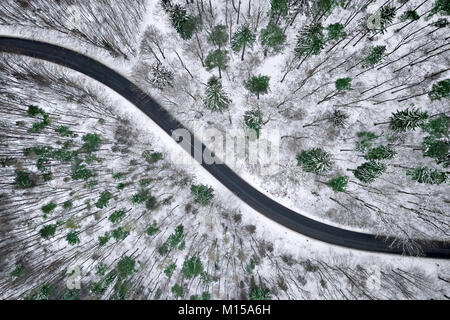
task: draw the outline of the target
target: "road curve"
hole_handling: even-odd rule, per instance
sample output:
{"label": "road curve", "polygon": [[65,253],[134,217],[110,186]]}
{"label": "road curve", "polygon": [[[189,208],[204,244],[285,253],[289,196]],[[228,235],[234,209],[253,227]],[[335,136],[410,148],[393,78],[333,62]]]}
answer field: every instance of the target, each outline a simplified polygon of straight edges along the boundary
{"label": "road curve", "polygon": [[[306,217],[287,208],[255,189],[227,166],[222,164],[214,164],[210,165],[203,163],[201,165],[211,174],[239,198],[255,210],[270,219],[288,228],[305,236],[331,244],[348,248],[374,252],[396,254],[409,254],[404,252],[401,247],[391,247],[387,244],[394,242],[395,237],[378,237],[374,235],[350,231],[325,224]],[[163,129],[170,136],[173,131],[184,127],[152,98],[123,76],[99,62],[93,59],[71,50],[43,42],[18,38],[0,37],[0,52],[6,52],[24,55],[48,61],[73,69],[102,83],[118,93],[128,100],[142,111]],[[424,257],[450,259],[450,246],[449,242],[435,241],[424,247]],[[194,155],[194,144],[191,140],[191,155]],[[206,147],[201,143],[204,152]]]}

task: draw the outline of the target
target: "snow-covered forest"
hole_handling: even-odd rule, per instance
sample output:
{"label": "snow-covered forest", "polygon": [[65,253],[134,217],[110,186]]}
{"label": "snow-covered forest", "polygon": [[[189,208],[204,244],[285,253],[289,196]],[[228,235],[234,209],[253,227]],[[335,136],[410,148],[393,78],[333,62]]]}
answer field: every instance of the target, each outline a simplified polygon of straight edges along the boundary
{"label": "snow-covered forest", "polygon": [[[281,133],[280,170],[276,175],[260,175],[258,165],[250,164],[245,157],[227,164],[254,186],[301,214],[344,228],[399,237],[405,251],[419,255],[427,240],[449,240],[450,231],[449,164],[450,91],[448,37],[449,1],[435,0],[318,0],[279,0],[47,1],[5,0],[0,3],[0,33],[45,41],[85,52],[131,79],[195,132],[205,129],[256,131],[258,136],[274,129]],[[105,87],[74,71],[35,59],[5,53],[0,56],[0,297],[4,299],[428,299],[450,299],[450,265],[445,261],[365,253],[329,246],[287,231],[255,213],[198,168],[184,167],[170,159],[176,143],[159,135],[136,108]]]}

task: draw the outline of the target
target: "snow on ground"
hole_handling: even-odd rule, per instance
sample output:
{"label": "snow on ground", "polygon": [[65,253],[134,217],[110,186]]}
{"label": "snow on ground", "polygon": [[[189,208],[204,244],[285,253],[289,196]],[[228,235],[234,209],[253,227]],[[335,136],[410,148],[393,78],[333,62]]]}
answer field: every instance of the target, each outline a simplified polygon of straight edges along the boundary
{"label": "snow on ground", "polygon": [[[254,271],[275,293],[277,298],[360,298],[365,295],[348,288],[348,279],[341,279],[345,273],[335,268],[344,266],[363,282],[371,277],[370,270],[374,265],[382,269],[385,292],[368,291],[376,298],[442,298],[443,294],[449,295],[448,285],[437,277],[445,277],[450,272],[448,263],[444,261],[368,253],[336,247],[306,238],[272,222],[242,203],[199,165],[191,162],[189,156],[165,133],[131,104],[107,88],[74,72],[58,67],[65,75],[98,95],[103,105],[112,106],[113,118],[107,120],[106,127],[97,126],[96,121],[74,122],[80,132],[96,131],[104,133],[112,144],[114,137],[111,129],[119,126],[116,115],[131,121],[125,128],[132,128],[138,142],[133,144],[131,155],[138,157],[149,148],[164,152],[169,172],[176,172],[179,178],[186,176],[187,180],[212,186],[216,192],[212,207],[202,208],[194,205],[197,214],[187,219],[185,205],[193,203],[188,187],[178,187],[174,194],[176,206],[154,212],[154,218],[161,222],[170,221],[156,242],[143,239],[142,228],[150,223],[152,218],[140,222],[139,209],[132,209],[133,217],[125,225],[132,231],[130,237],[111,246],[108,252],[96,249],[97,238],[110,228],[106,216],[81,238],[85,252],[101,255],[99,260],[84,255],[74,260],[88,270],[89,279],[83,279],[84,285],[99,278],[94,274],[96,261],[104,261],[111,267],[123,256],[134,253],[143,264],[131,287],[136,290],[135,297],[153,298],[159,285],[163,288],[163,297],[171,297],[170,289],[175,283],[186,284],[190,295],[198,292],[193,288],[194,284],[180,273],[174,278],[165,279],[162,272],[171,260],[181,269],[185,257],[197,252],[212,273],[217,274],[210,265],[211,259],[204,259],[215,247],[214,238],[224,247],[216,253],[225,259],[228,251],[234,253],[232,279],[222,272],[219,281],[203,287],[218,298],[239,298],[238,279],[244,282],[249,290],[255,277],[243,271],[251,261],[253,236],[259,249],[264,248],[267,242],[273,244],[273,254],[259,256],[262,261]],[[27,28],[1,27],[0,34],[43,40],[77,50],[100,61],[134,80],[154,96],[178,118],[197,131],[211,126],[223,131],[230,128],[243,129],[243,113],[257,105],[263,110],[265,120],[271,119],[262,130],[278,129],[282,135],[307,136],[306,141],[281,142],[281,173],[273,177],[258,176],[257,170],[243,161],[228,164],[250,183],[283,204],[303,214],[328,223],[350,229],[386,233],[386,226],[380,224],[379,217],[370,212],[347,214],[328,197],[339,197],[326,187],[316,183],[316,178],[309,174],[301,173],[295,162],[296,152],[307,147],[321,146],[335,155],[338,167],[334,172],[345,172],[346,168],[354,168],[362,161],[358,155],[339,152],[345,148],[352,149],[355,133],[361,130],[377,130],[370,123],[386,121],[390,114],[399,107],[398,103],[388,102],[374,108],[373,101],[364,101],[354,108],[342,107],[350,115],[349,127],[346,131],[312,127],[305,131],[301,126],[316,120],[339,103],[347,103],[361,98],[360,91],[387,80],[392,71],[403,64],[397,63],[381,72],[365,72],[364,81],[355,79],[352,83],[354,90],[341,99],[331,100],[317,106],[317,101],[333,90],[334,79],[343,76],[343,71],[317,73],[295,96],[289,97],[292,90],[311,68],[324,61],[322,56],[310,57],[298,71],[294,70],[283,84],[279,83],[287,54],[273,56],[263,59],[259,45],[247,51],[245,64],[240,62],[240,54],[232,54],[230,65],[222,80],[233,101],[229,111],[219,114],[204,109],[201,103],[206,80],[217,71],[207,72],[193,53],[194,42],[182,42],[169,23],[166,15],[155,1],[150,1],[141,30],[150,25],[156,26],[163,35],[166,56],[165,62],[176,75],[175,89],[161,92],[151,88],[138,74],[145,62],[152,64],[155,58],[145,55],[137,56],[129,60],[113,58],[103,50],[85,44],[74,38],[54,32],[45,33]],[[174,229],[178,222],[185,224],[185,229],[196,231],[185,234],[188,252],[178,251],[168,258],[157,256],[156,249]],[[248,94],[242,83],[249,74],[269,74],[271,78],[271,92],[259,100]],[[408,183],[406,177],[392,172],[395,176],[388,181],[377,181],[373,187],[388,191],[400,180],[399,187],[427,194],[436,194],[438,200],[443,198],[442,187],[423,187]],[[345,50],[335,49],[334,63],[342,61],[354,53],[356,62],[363,57],[361,51],[366,38],[356,48],[349,44]],[[71,251],[62,235],[59,240],[45,245],[58,259],[68,257]],[[40,282],[26,282],[16,291],[6,291],[3,297],[20,297],[42,282],[61,277],[43,275]],[[408,83],[442,67],[435,62],[400,76]],[[401,269],[417,276],[410,295],[404,291],[399,278],[392,271]],[[121,168],[126,169],[128,160],[102,153],[108,164],[104,170]],[[296,31],[307,21],[307,17],[299,17],[294,28],[288,28],[288,52],[295,44]],[[234,226],[235,232],[222,215],[222,211],[242,213],[242,223]],[[376,42],[390,44],[388,52],[399,42],[391,29]],[[344,21],[349,12],[342,10],[328,17],[325,24],[335,22],[336,15]],[[285,274],[289,290],[275,290],[280,285],[278,276]],[[341,284],[347,290],[345,294],[322,284],[324,276],[332,287]],[[59,106],[50,100],[44,107],[47,112],[57,113]],[[400,156],[414,158],[412,162],[425,160],[415,152],[406,152]],[[437,235],[443,238],[445,234],[419,226],[421,232],[428,232],[430,237]],[[284,256],[291,256],[296,260],[294,266],[287,264],[280,268]],[[429,106],[428,98],[424,96],[413,101],[418,106]],[[446,111],[444,102],[432,104],[433,112]],[[416,131],[406,142],[416,141],[424,135]],[[176,54],[177,52],[193,75],[193,80],[185,70]],[[51,90],[49,95],[35,95],[37,101],[41,97],[60,99]],[[162,195],[173,191],[161,184],[157,184]],[[241,252],[235,252],[234,239],[241,240]],[[308,280],[303,286],[303,278],[288,278],[302,272]],[[331,82],[325,89],[312,93],[316,86]],[[111,178],[104,178],[102,188],[113,185]],[[243,226],[256,226],[256,233],[248,232]],[[365,201],[372,199],[368,192],[359,195]],[[310,261],[315,265],[320,265],[318,271],[310,271]],[[48,201],[41,200],[33,204],[38,209]],[[396,58],[408,52],[406,46],[396,54]],[[426,23],[421,21],[409,27],[413,30]],[[74,103],[66,106],[74,111],[81,105]],[[284,105],[274,109],[286,95],[287,99]],[[405,214],[395,220],[404,222],[409,217]],[[114,208],[122,205],[123,199],[112,204]],[[357,31],[356,20],[348,28]],[[110,296],[114,291],[111,287],[103,296]],[[209,235],[199,242],[196,235]],[[350,191],[360,191],[359,187],[351,185]],[[82,229],[89,230],[90,219]],[[202,44],[208,47],[203,32]],[[236,263],[240,263],[243,270],[236,269]],[[36,225],[31,225],[29,231],[36,230]],[[422,281],[428,282],[428,288],[423,287]],[[38,143],[44,142],[46,137],[40,137]],[[321,263],[330,264],[332,268],[324,267]],[[223,6],[213,8],[219,13]],[[132,193],[128,191],[124,197],[128,198]],[[392,275],[395,284],[388,281]],[[10,259],[8,268],[15,262]],[[64,123],[64,116],[57,119]],[[262,18],[261,26],[268,18]],[[38,225],[44,221],[41,216]],[[230,260],[228,256],[227,272]],[[220,260],[222,266],[226,260]]]}

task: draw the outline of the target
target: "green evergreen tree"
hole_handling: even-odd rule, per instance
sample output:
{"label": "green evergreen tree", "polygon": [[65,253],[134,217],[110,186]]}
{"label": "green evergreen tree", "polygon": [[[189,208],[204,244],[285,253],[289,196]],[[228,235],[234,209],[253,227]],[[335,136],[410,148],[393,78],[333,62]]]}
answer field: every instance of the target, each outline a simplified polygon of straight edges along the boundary
{"label": "green evergreen tree", "polygon": [[123,256],[125,257],[121,258],[116,267],[117,274],[120,279],[124,279],[131,275],[135,272],[135,267],[136,261],[128,256]]}
{"label": "green evergreen tree", "polygon": [[200,205],[205,206],[209,205],[214,197],[214,192],[213,188],[210,187],[205,185],[192,185],[191,187],[191,191],[194,196],[195,201],[200,204]]}
{"label": "green evergreen tree", "polygon": [[29,172],[22,170],[18,170],[16,171],[15,184],[16,188],[21,189],[26,189],[34,187],[36,183],[32,178],[32,174]]}
{"label": "green evergreen tree", "polygon": [[227,44],[228,40],[228,36],[227,27],[224,25],[218,25],[213,28],[211,32],[208,36],[208,42],[213,45],[217,46],[219,49],[223,47]]}
{"label": "green evergreen tree", "polygon": [[333,9],[339,5],[344,6],[346,2],[345,0],[317,0],[313,2],[315,2],[317,10],[317,14],[319,18],[332,12]]}
{"label": "green evergreen tree", "polygon": [[365,157],[366,160],[389,160],[395,157],[397,153],[394,149],[388,146],[386,146],[380,145],[380,146],[370,149]]}
{"label": "green evergreen tree", "polygon": [[165,275],[169,278],[171,278],[176,268],[176,264],[174,263],[170,264],[164,271]]}
{"label": "green evergreen tree", "polygon": [[408,130],[413,130],[424,125],[429,117],[428,113],[416,108],[412,109],[408,108],[407,109],[393,113],[390,119],[390,129],[399,132],[404,132]]}
{"label": "green evergreen tree", "polygon": [[261,30],[260,40],[262,45],[264,48],[264,56],[267,56],[267,52],[270,50],[275,53],[282,51],[284,47],[286,39],[286,35],[284,34],[283,30],[272,21],[270,21],[267,27]]}
{"label": "green evergreen tree", "polygon": [[434,15],[438,13],[441,15],[448,16],[450,15],[450,2],[447,0],[436,0],[433,5],[433,7],[431,11],[430,16]]}
{"label": "green evergreen tree", "polygon": [[228,97],[227,93],[223,90],[221,82],[217,78],[213,77],[209,79],[205,92],[205,97],[203,100],[204,107],[208,109],[214,111],[222,112],[228,108],[231,101]]}
{"label": "green evergreen tree", "polygon": [[232,49],[234,52],[238,52],[242,50],[242,53],[241,60],[244,61],[244,57],[246,48],[253,48],[253,44],[254,44],[256,40],[256,36],[250,29],[249,25],[245,25],[241,26],[234,34],[232,38]]}
{"label": "green evergreen tree", "polygon": [[303,150],[297,154],[297,158],[298,166],[304,171],[310,173],[314,173],[320,175],[324,174],[330,171],[334,165],[334,161],[331,154],[327,152],[320,148],[314,148],[307,150]]}
{"label": "green evergreen tree", "polygon": [[287,0],[271,0],[271,10],[270,14],[271,16],[271,20],[273,20],[275,24],[278,24],[280,18],[282,17],[286,17],[289,11],[289,1]]}
{"label": "green evergreen tree", "polygon": [[432,90],[428,93],[429,97],[432,101],[444,99],[449,99],[450,97],[450,79],[446,79],[438,82],[432,86]]}
{"label": "green evergreen tree", "polygon": [[194,256],[190,258],[185,260],[182,268],[182,272],[185,278],[187,279],[191,279],[196,277],[200,275],[203,271],[203,265],[201,261],[198,256]]}
{"label": "green evergreen tree", "polygon": [[66,289],[63,294],[62,299],[68,301],[73,301],[80,300],[80,290],[74,289]]}
{"label": "green evergreen tree", "polygon": [[269,289],[261,287],[256,286],[252,288],[251,287],[249,294],[250,301],[251,300],[271,300],[271,292]]}
{"label": "green evergreen tree", "polygon": [[295,54],[298,59],[306,57],[313,55],[318,55],[325,46],[325,38],[323,32],[323,27],[321,23],[317,23],[307,26],[300,30],[297,39],[297,43],[295,49]]}
{"label": "green evergreen tree", "polygon": [[175,295],[174,296],[178,298],[184,296],[184,288],[181,286],[177,284],[176,284],[171,288],[171,292]]}
{"label": "green evergreen tree", "polygon": [[181,6],[177,4],[172,7],[169,12],[170,18],[172,25],[183,40],[187,40],[191,39],[194,34],[199,31],[202,25],[201,18],[188,14],[186,10]]}
{"label": "green evergreen tree", "polygon": [[422,128],[425,132],[429,133],[432,136],[438,138],[449,138],[450,122],[450,117],[449,117],[444,114],[440,116],[429,120],[429,122],[423,125]]}
{"label": "green evergreen tree", "polygon": [[341,78],[336,80],[335,85],[337,91],[344,91],[351,90],[351,84],[352,78],[347,77],[345,78]]}
{"label": "green evergreen tree", "polygon": [[255,131],[256,135],[256,138],[259,138],[262,127],[263,122],[262,118],[263,116],[262,112],[258,109],[253,109],[255,110],[246,111],[244,115],[244,122],[246,126],[250,129]]}
{"label": "green evergreen tree", "polygon": [[353,171],[355,177],[364,183],[368,183],[369,184],[375,181],[375,179],[379,177],[385,172],[387,168],[386,165],[380,162],[372,160],[363,164]]}
{"label": "green evergreen tree", "polygon": [[387,28],[393,21],[396,15],[396,8],[391,6],[385,6],[381,8],[379,26],[380,26],[379,30],[384,34]]}
{"label": "green evergreen tree", "polygon": [[437,139],[433,136],[425,137],[422,144],[424,152],[424,156],[434,158],[437,164],[442,164],[446,169],[450,164],[450,141],[446,139]]}
{"label": "green evergreen tree", "polygon": [[95,205],[97,208],[102,209],[106,207],[107,207],[109,200],[112,199],[113,195],[109,192],[107,191],[103,191],[105,192],[102,192],[98,200]]}
{"label": "green evergreen tree", "polygon": [[150,236],[152,236],[156,234],[156,233],[160,231],[160,230],[156,222],[157,221],[152,221],[154,222],[145,229],[145,233]]}
{"label": "green evergreen tree", "polygon": [[386,50],[386,46],[377,46],[373,48],[372,48],[368,56],[365,58],[363,67],[367,68],[375,65],[381,61]]}
{"label": "green evergreen tree", "polygon": [[32,291],[28,297],[26,297],[26,300],[50,300],[52,296],[54,293],[55,289],[51,284],[47,283],[45,283],[36,289]]}
{"label": "green evergreen tree", "polygon": [[69,232],[66,237],[67,242],[71,245],[75,245],[80,243],[80,241],[79,237],[77,233],[73,231]]}
{"label": "green evergreen tree", "polygon": [[412,180],[418,182],[418,183],[433,184],[438,185],[444,183],[447,179],[447,173],[443,172],[433,169],[427,167],[419,166],[419,167],[407,171],[406,175],[411,177]]}
{"label": "green evergreen tree", "polygon": [[40,236],[45,239],[47,240],[54,236],[57,228],[57,225],[55,224],[51,224],[53,225],[47,225],[42,228],[39,232]]}
{"label": "green evergreen tree", "polygon": [[439,18],[438,20],[432,23],[433,26],[439,28],[444,28],[448,26],[450,25],[448,24],[450,24],[448,20],[444,18]]}
{"label": "green evergreen tree", "polygon": [[27,271],[25,267],[22,263],[19,262],[15,264],[14,267],[13,271],[10,272],[10,277],[18,279],[23,278],[27,273]]}
{"label": "green evergreen tree", "polygon": [[267,94],[269,89],[269,85],[270,77],[268,76],[258,75],[260,76],[253,76],[248,80],[244,83],[246,89],[250,91],[251,93],[256,94],[257,98],[258,99],[259,99],[261,94]]}
{"label": "green evergreen tree", "polygon": [[[129,236],[130,232],[121,227],[119,227],[111,231],[111,235],[116,241],[120,241],[124,240]],[[106,238],[103,240],[107,240]]]}
{"label": "green evergreen tree", "polygon": [[100,136],[97,134],[87,134],[82,137],[82,139],[84,143],[81,149],[84,152],[88,153],[92,153],[97,151],[100,150],[101,145],[102,141]]}
{"label": "green evergreen tree", "polygon": [[111,223],[116,224],[122,220],[125,216],[126,212],[125,210],[118,210],[114,212],[109,216],[109,221],[110,219]]}
{"label": "green evergreen tree", "polygon": [[53,202],[51,202],[46,205],[44,205],[41,209],[44,214],[47,215],[51,213],[57,208],[57,204]]}
{"label": "green evergreen tree", "polygon": [[335,23],[327,26],[328,35],[328,39],[331,41],[337,41],[343,39],[347,37],[347,33],[344,31],[344,26],[340,23]]}
{"label": "green evergreen tree", "polygon": [[331,180],[327,183],[328,186],[334,190],[332,191],[339,192],[344,192],[347,185],[349,181],[349,177],[345,176],[339,176]]}
{"label": "green evergreen tree", "polygon": [[218,68],[219,76],[220,79],[222,76],[222,70],[226,70],[228,66],[229,60],[228,52],[225,50],[217,49],[215,50],[210,52],[207,57],[205,61],[205,65],[207,70],[209,71],[215,68]]}
{"label": "green evergreen tree", "polygon": [[412,21],[416,21],[420,19],[420,17],[418,13],[414,10],[407,10],[401,17],[400,19],[403,21],[411,20]]}

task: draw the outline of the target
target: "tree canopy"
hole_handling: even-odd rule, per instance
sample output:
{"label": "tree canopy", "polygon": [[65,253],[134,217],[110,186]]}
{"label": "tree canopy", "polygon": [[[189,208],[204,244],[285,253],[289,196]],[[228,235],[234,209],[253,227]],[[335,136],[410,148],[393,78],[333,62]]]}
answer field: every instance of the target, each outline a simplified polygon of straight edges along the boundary
{"label": "tree canopy", "polygon": [[238,28],[238,29],[234,34],[232,38],[232,49],[234,52],[238,52],[242,49],[242,54],[241,59],[243,62],[246,48],[253,48],[253,46],[256,40],[256,35],[251,31],[250,26],[246,24],[242,26]]}
{"label": "tree canopy", "polygon": [[257,98],[259,99],[261,94],[267,94],[269,89],[269,85],[270,77],[268,76],[259,75],[257,76],[253,76],[248,80],[244,83],[246,89],[250,91],[251,93],[256,94]]}

